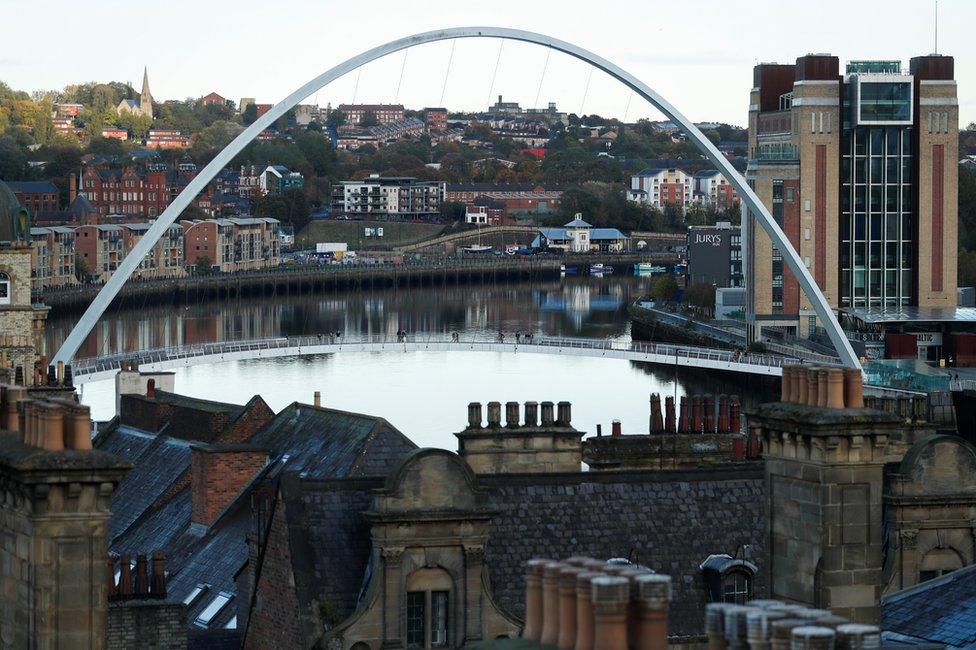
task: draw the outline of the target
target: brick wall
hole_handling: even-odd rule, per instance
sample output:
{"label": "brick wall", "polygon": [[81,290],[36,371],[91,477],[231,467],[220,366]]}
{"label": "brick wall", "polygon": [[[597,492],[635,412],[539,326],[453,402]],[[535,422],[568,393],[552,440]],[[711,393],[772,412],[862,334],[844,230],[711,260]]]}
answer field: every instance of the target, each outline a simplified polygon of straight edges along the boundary
{"label": "brick wall", "polygon": [[242,443],[247,441],[262,427],[274,417],[274,413],[264,400],[259,396],[255,396],[245,407],[244,411],[230,426],[226,427],[219,437],[220,443]]}
{"label": "brick wall", "polygon": [[150,648],[157,650],[181,650],[187,648],[187,632],[184,621],[186,615],[184,604],[155,600],[134,600],[111,603],[108,609],[106,649],[111,650],[132,650]]}
{"label": "brick wall", "polygon": [[253,447],[241,445],[192,445],[191,450],[190,480],[191,484],[191,522],[209,526],[217,516],[267,462],[267,452]]}
{"label": "brick wall", "polygon": [[155,400],[137,395],[122,395],[120,402],[120,423],[147,432],[157,432],[161,426],[170,416],[170,407]]}
{"label": "brick wall", "polygon": [[279,501],[272,520],[257,579],[256,591],[257,597],[251,610],[243,648],[297,648],[306,646],[299,623],[299,605],[296,594],[287,524],[284,515],[284,503]]}

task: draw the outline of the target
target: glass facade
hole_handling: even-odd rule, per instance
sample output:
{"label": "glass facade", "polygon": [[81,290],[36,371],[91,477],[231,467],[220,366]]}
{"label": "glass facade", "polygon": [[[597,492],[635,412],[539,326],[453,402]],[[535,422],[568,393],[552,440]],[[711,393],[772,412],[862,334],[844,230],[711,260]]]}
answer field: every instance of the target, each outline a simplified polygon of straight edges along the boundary
{"label": "glass facade", "polygon": [[[855,126],[846,119],[842,136],[841,185],[839,234],[840,240],[840,294],[842,306],[855,308],[904,306],[911,304],[914,262],[915,219],[913,195],[914,173],[912,142],[913,134],[911,126]],[[850,85],[845,86],[845,103],[850,103]],[[862,88],[873,84],[862,83]]]}
{"label": "glass facade", "polygon": [[912,118],[912,82],[907,81],[861,81],[859,85],[858,124],[885,122],[909,122]]}

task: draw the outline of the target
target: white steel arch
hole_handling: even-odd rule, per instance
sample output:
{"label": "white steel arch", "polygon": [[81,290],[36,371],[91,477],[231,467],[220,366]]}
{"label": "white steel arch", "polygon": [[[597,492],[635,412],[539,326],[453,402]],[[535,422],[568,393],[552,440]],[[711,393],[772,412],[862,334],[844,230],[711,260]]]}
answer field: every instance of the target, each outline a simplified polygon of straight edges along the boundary
{"label": "white steel arch", "polygon": [[426,43],[463,38],[497,38],[527,42],[548,47],[579,59],[609,74],[648,101],[680,127],[705,155],[729,180],[783,256],[827,331],[844,365],[860,369],[860,364],[829,305],[803,262],[767,209],[748,185],[743,177],[693,123],[650,87],[613,63],[576,45],[538,33],[500,27],[461,27],[427,32],[399,39],[366,51],[322,73],[292,93],[249,126],[208,163],[167,208],[122,262],[86,310],[53,358],[52,363],[70,361],[94,326],[139,263],[190,203],[220,171],[258,135],[302,100],[338,78],[372,61],[401,50]]}

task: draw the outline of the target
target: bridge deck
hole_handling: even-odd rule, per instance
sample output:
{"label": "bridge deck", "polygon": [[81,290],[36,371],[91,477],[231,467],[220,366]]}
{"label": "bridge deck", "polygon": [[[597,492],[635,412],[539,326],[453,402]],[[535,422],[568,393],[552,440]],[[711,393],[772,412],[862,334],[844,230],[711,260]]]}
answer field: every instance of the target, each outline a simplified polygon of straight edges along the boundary
{"label": "bridge deck", "polygon": [[345,352],[413,352],[417,351],[527,353],[623,359],[657,364],[780,377],[782,364],[799,363],[798,359],[780,356],[736,352],[718,349],[602,339],[558,338],[535,336],[531,342],[515,342],[514,336],[506,337],[505,341],[463,338],[453,342],[450,337],[407,337],[402,340],[388,337],[337,337],[326,335],[316,335],[206,344],[166,348],[77,360],[72,365],[74,379],[77,384],[111,378],[124,360],[134,362],[144,371],[160,371],[224,361],[325,354]]}

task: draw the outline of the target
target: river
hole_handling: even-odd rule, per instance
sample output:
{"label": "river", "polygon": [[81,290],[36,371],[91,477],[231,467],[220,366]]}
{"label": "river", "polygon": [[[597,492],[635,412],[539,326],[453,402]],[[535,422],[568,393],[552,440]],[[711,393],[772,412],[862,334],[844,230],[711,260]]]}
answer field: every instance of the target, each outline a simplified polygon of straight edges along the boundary
{"label": "river", "polygon": [[[650,394],[738,393],[746,406],[767,396],[753,378],[662,367],[622,360],[525,354],[462,352],[391,352],[387,353],[344,353],[296,359],[265,359],[190,367],[176,371],[176,391],[197,397],[241,404],[259,393],[276,412],[293,401],[312,402],[314,390],[321,391],[324,406],[383,416],[420,445],[456,449],[454,434],[466,424],[466,405],[472,401],[570,401],[573,405],[573,424],[591,434],[600,423],[607,432],[613,419],[620,419],[625,433],[647,432]],[[401,329],[412,335],[458,331],[465,337],[495,338],[500,330],[512,337],[516,331],[547,335],[630,340],[627,306],[648,289],[652,279],[616,275],[608,277],[568,277],[557,281],[333,292],[279,298],[226,300],[179,306],[117,309],[106,314],[77,356],[84,357],[165,346],[329,332],[391,336]],[[81,400],[91,406],[95,420],[114,416],[113,381],[86,383]],[[66,315],[49,319],[46,332],[47,352],[53,351],[68,333],[75,317]]]}

